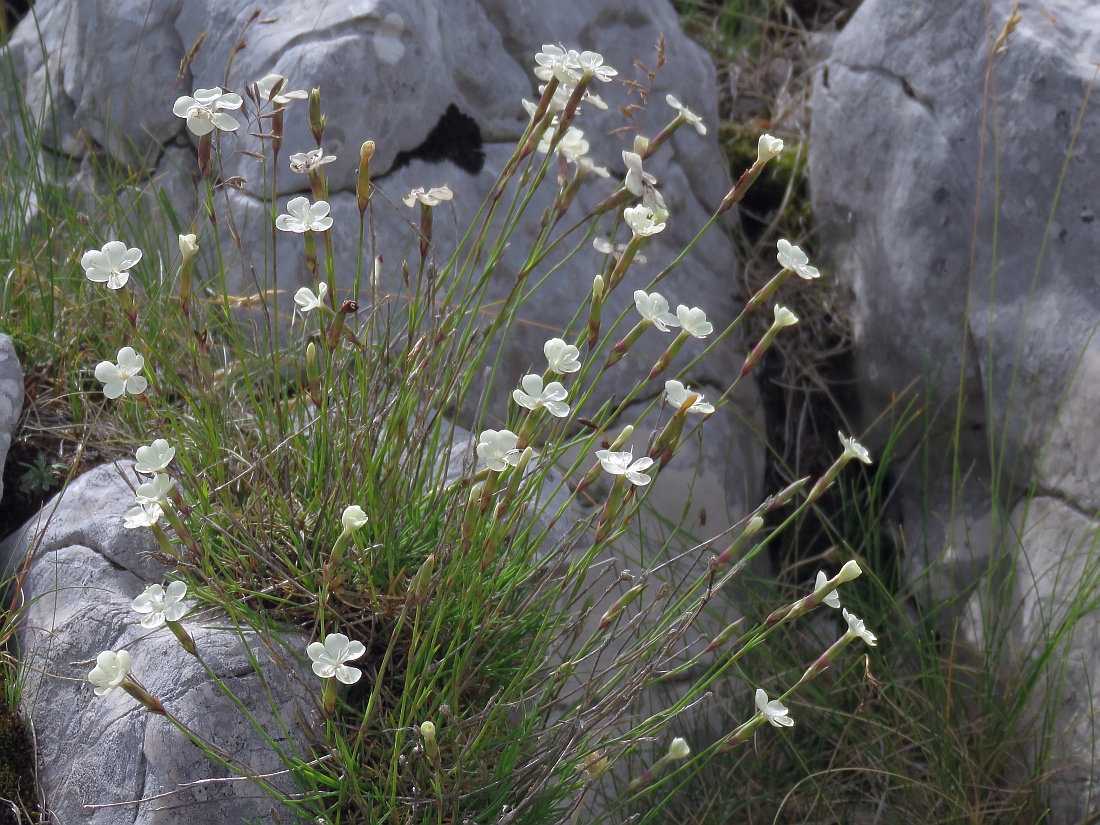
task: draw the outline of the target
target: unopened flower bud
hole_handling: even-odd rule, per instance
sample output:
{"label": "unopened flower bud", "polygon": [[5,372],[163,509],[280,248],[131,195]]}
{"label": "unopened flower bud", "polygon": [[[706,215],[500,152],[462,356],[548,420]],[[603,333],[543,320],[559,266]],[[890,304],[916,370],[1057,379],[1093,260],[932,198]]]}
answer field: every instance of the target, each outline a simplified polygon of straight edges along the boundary
{"label": "unopened flower bud", "polygon": [[362,144],[360,152],[360,162],[357,187],[357,201],[360,214],[364,213],[370,198],[370,160],[375,151],[375,142],[368,140]]}
{"label": "unopened flower bud", "polygon": [[858,577],[862,574],[862,570],[855,560],[849,560],[842,567],[836,578],[838,584],[850,581]]}
{"label": "unopened flower bud", "polygon": [[691,749],[684,738],[678,737],[671,742],[667,757],[670,760],[679,760],[688,757],[691,753]]}
{"label": "unopened flower bud", "polygon": [[320,89],[317,86],[310,91],[308,112],[309,116],[308,120],[311,131],[318,145],[321,146],[323,139],[323,133],[326,120],[325,116],[321,113],[320,94]]}

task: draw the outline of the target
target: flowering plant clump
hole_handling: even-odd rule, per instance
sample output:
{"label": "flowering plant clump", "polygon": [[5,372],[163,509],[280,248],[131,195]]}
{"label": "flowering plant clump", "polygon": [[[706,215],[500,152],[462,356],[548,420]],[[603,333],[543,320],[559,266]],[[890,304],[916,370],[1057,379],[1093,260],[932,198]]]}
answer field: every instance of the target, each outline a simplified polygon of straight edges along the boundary
{"label": "flowering plant clump", "polygon": [[[577,818],[593,781],[611,767],[632,773],[603,819],[616,821],[641,793],[670,794],[678,775],[765,728],[793,726],[785,701],[858,639],[874,647],[877,638],[841,605],[839,589],[861,571],[853,559],[762,619],[711,627],[719,595],[785,523],[772,513],[786,507],[800,518],[850,461],[871,461],[859,442],[843,436],[839,457],[821,478],[800,480],[696,542],[704,523],[656,524],[654,490],[674,483],[667,470],[690,440],[701,443],[740,382],[796,316],[781,305],[783,278],[820,276],[797,246],[778,242],[779,275],[752,296],[744,311],[774,305],[774,321],[729,380],[696,368],[741,322],[719,301],[671,305],[665,295],[695,301],[696,284],[678,269],[698,240],[739,199],[783,141],[762,135],[756,161],[695,228],[684,229],[681,194],[659,189],[660,152],[708,134],[702,119],[671,92],[642,119],[622,105],[636,132],[614,179],[601,156],[605,126],[578,119],[622,91],[648,103],[655,74],[596,95],[619,76],[599,52],[546,44],[534,60],[539,99],[525,102],[516,149],[469,158],[489,192],[480,211],[463,201],[470,177],[456,174],[450,186],[414,187],[396,206],[376,179],[394,170],[393,153],[364,139],[353,176],[323,149],[347,142],[327,126],[320,89],[290,91],[287,77],[273,72],[244,88],[251,105],[223,88],[199,89],[172,106],[196,139],[198,210],[168,233],[172,249],[143,251],[115,239],[80,258],[88,278],[115,291],[128,342],[94,369],[107,399],[140,396],[134,404],[108,405],[135,446],[133,499],[121,519],[126,530],[149,530],[159,560],[174,565],[171,584],[152,584],[132,599],[130,619],[161,643],[168,629],[198,664],[208,667],[183,623],[193,602],[210,602],[278,656],[249,660],[296,659],[319,678],[304,686],[323,715],[324,758],[306,758],[263,732],[303,792],[279,797],[302,821],[373,820],[379,798],[398,819],[503,820],[522,807]],[[823,606],[842,609],[847,631],[774,699],[757,689],[755,709],[707,744],[671,735],[719,679],[778,629]],[[104,651],[88,678],[104,696],[117,687],[178,726],[212,758],[278,794],[250,769],[190,731],[132,677],[129,653]],[[234,188],[274,203],[287,167],[280,156],[290,117],[305,118],[312,143],[287,147],[290,171],[308,176],[308,195],[289,196],[285,208],[234,216]],[[646,690],[674,676],[687,687],[647,719],[634,716]],[[547,285],[568,312],[541,312],[525,302]],[[138,291],[123,289],[141,260],[160,262]],[[299,628],[317,641],[281,645],[276,627]],[[555,280],[571,268],[586,272],[575,297]],[[677,238],[699,231],[680,254],[667,254]],[[247,152],[220,132],[248,133]],[[388,236],[398,224],[410,232],[395,246]],[[434,210],[451,200],[447,228]],[[232,151],[250,159],[229,167]],[[660,171],[664,185],[683,177]],[[645,252],[663,268],[649,272]]]}

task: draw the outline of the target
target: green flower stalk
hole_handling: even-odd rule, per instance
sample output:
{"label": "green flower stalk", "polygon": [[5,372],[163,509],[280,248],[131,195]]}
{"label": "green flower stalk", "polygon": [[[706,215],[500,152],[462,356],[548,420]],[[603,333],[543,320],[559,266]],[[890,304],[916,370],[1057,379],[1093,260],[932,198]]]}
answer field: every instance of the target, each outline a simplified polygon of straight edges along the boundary
{"label": "green flower stalk", "polygon": [[691,748],[683,738],[677,737],[672,742],[667,753],[659,759],[638,777],[629,784],[628,791],[635,791],[652,783],[671,762],[687,758],[691,753]]}
{"label": "green flower stalk", "polygon": [[774,341],[778,333],[782,328],[796,324],[799,319],[790,310],[777,304],[774,311],[775,315],[774,320],[771,326],[762,337],[760,341],[748,355],[740,373],[741,378],[746,376],[760,360]]}
{"label": "green flower stalk", "polygon": [[308,390],[310,398],[315,406],[320,407],[322,399],[321,394],[321,370],[318,364],[318,351],[316,345],[312,342],[308,342],[306,350],[306,370]]}
{"label": "green flower stalk", "polygon": [[735,555],[739,555],[747,541],[757,534],[764,525],[764,520],[758,516],[753,516],[742,530],[733,540],[728,548],[717,556],[714,563],[719,566],[727,563]]}
{"label": "green flower stalk", "polygon": [[869,465],[873,462],[868,451],[852,437],[847,437],[838,432],[843,448],[843,452],[830,467],[822,477],[817,481],[807,497],[807,504],[816,501],[835,480],[845,465],[850,461],[854,459]]}
{"label": "green flower stalk", "polygon": [[593,282],[587,326],[587,346],[589,351],[594,350],[598,343],[601,325],[601,314],[605,292],[605,286],[603,276],[597,273]]}
{"label": "green flower stalk", "polygon": [[646,585],[642,583],[627,590],[603,615],[598,624],[598,630],[606,629],[609,626],[621,615],[622,611],[640,595]]}
{"label": "green flower stalk", "polygon": [[318,147],[322,147],[324,130],[327,120],[326,116],[321,113],[320,90],[317,86],[311,90],[309,97],[308,116],[308,121],[309,127]]}
{"label": "green flower stalk", "polygon": [[425,754],[434,767],[439,768],[440,760],[440,753],[438,743],[436,737],[436,725],[430,721],[424,721],[419,727],[424,746],[424,750]]}
{"label": "green flower stalk", "polygon": [[[601,461],[597,460],[577,486],[576,491],[577,496],[594,483],[599,477],[604,469]],[[633,425],[628,424],[623,429],[619,435],[612,443],[609,448],[609,452],[615,452],[620,451],[633,435],[634,429]]]}
{"label": "green flower stalk", "polygon": [[751,168],[744,172],[730,191],[723,199],[717,211],[720,214],[727,211],[740,201],[762,172],[768,161],[778,155],[783,150],[783,141],[766,134],[761,136],[758,142],[758,158]]}
{"label": "green flower stalk", "polygon": [[376,149],[375,142],[368,140],[362,144],[360,152],[360,163],[357,181],[357,203],[361,219],[365,213],[371,197],[370,186],[370,161]]}
{"label": "green flower stalk", "polygon": [[351,537],[367,523],[368,517],[362,508],[357,505],[349,505],[343,512],[341,519],[342,531],[335,543],[325,567],[323,576],[326,583],[331,581],[349,545]]}

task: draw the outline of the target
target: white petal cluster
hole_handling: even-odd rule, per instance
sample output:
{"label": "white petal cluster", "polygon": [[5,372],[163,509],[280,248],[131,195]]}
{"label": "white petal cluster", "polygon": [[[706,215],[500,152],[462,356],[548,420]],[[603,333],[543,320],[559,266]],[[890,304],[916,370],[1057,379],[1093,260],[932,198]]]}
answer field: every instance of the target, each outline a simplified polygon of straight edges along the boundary
{"label": "white petal cluster", "polygon": [[90,281],[106,284],[109,289],[116,290],[124,287],[129,278],[129,270],[141,260],[143,252],[137,248],[128,248],[122,241],[108,241],[100,250],[89,250],[81,257],[81,265],[85,271],[86,276]]}
{"label": "white petal cluster", "polygon": [[795,314],[787,308],[777,304],[774,308],[774,317],[773,326],[778,329],[797,324],[799,320]]}
{"label": "white petal cluster", "polygon": [[768,134],[760,135],[758,142],[758,156],[757,163],[762,164],[779,155],[784,147],[784,143],[782,139],[776,138]]}
{"label": "white petal cluster", "polygon": [[131,347],[125,346],[117,352],[117,364],[109,361],[100,362],[95,369],[95,377],[104,384],[103,393],[108,399],[116,399],[126,393],[138,395],[144,392],[148,385],[148,381],[140,373],[144,366],[144,358]]}
{"label": "white petal cluster", "polygon": [[195,135],[201,137],[209,134],[216,129],[223,131],[236,131],[240,125],[237,120],[223,110],[234,110],[242,108],[243,100],[238,94],[224,92],[219,86],[209,89],[197,89],[192,96],[182,96],[176,100],[173,106],[173,114],[186,120],[188,129]]}
{"label": "white petal cluster", "polygon": [[877,645],[877,639],[875,635],[865,627],[865,622],[849,612],[845,609],[842,609],[842,615],[848,626],[845,636],[852,639],[860,638],[868,645],[873,647]]}
{"label": "white petal cluster", "polygon": [[156,473],[152,481],[144,483],[138,486],[135,492],[136,504],[140,506],[154,504],[164,505],[168,500],[175,486],[174,480],[169,475],[162,473]]}
{"label": "white petal cluster", "polygon": [[498,430],[486,429],[479,434],[479,441],[476,450],[478,456],[491,471],[502,472],[509,466],[515,466],[519,460],[520,454],[517,449],[518,435],[507,429]]}
{"label": "white petal cluster", "polygon": [[670,327],[678,327],[680,323],[676,316],[672,315],[669,311],[669,305],[666,299],[657,292],[647,293],[642,290],[636,290],[633,295],[637,310],[643,318],[662,332],[668,332]]}
{"label": "white petal cluster", "polygon": [[349,535],[353,534],[366,525],[369,519],[362,507],[358,505],[351,505],[346,507],[342,514],[341,518],[342,530],[344,534]]}
{"label": "white petal cluster", "polygon": [[293,299],[298,306],[300,312],[304,313],[324,307],[324,299],[328,291],[328,286],[326,282],[320,281],[317,286],[318,290],[317,295],[307,287],[303,287],[298,290]]}
{"label": "white petal cluster", "polygon": [[633,484],[637,486],[646,486],[653,480],[642,472],[653,465],[654,461],[646,455],[634,461],[632,451],[621,451],[599,450],[595,453],[603,469],[610,474],[618,476],[624,476]]}
{"label": "white petal cluster", "polygon": [[641,205],[624,209],[624,217],[636,237],[645,237],[657,234],[664,230],[667,224],[664,220],[659,220],[658,213],[644,205]]}
{"label": "white petal cluster", "polygon": [[[828,606],[839,609],[841,605],[838,592],[835,589],[822,599],[822,603]],[[818,571],[814,591],[815,595],[823,591],[829,581],[827,575],[822,571]]]}
{"label": "white petal cluster", "polygon": [[421,187],[415,188],[406,196],[402,200],[407,207],[411,207],[418,202],[425,206],[432,207],[436,206],[445,201],[449,201],[453,199],[453,192],[446,186],[432,188],[426,191]]}
{"label": "white petal cluster", "polygon": [[260,101],[269,101],[275,105],[276,109],[280,109],[287,105],[293,100],[300,100],[307,99],[309,95],[305,90],[282,91],[289,85],[287,77],[277,73],[270,73],[254,83],[256,98]]}
{"label": "white petal cluster", "polygon": [[843,447],[843,458],[847,460],[855,459],[865,464],[871,465],[872,461],[868,450],[864,447],[853,437],[846,437],[842,433],[838,433]]}
{"label": "white petal cluster", "polygon": [[132,601],[131,608],[142,616],[140,624],[147,629],[154,629],[169,621],[179,621],[187,612],[188,608],[183,602],[187,592],[187,585],[181,581],[173,581],[165,588],[159,584],[151,585]]}
{"label": "white petal cluster", "polygon": [[328,635],[324,642],[313,642],[307,648],[307,653],[312,661],[312,668],[315,674],[322,678],[335,678],[343,684],[354,684],[360,680],[362,673],[359,669],[345,664],[364,655],[366,648],[360,641],[350,641],[345,634],[336,633]]}
{"label": "white petal cluster", "polygon": [[175,448],[170,446],[168,441],[164,439],[155,439],[151,444],[139,447],[136,452],[135,457],[134,469],[137,473],[149,475],[158,473],[166,469],[175,456]]}
{"label": "white petal cluster", "polygon": [[550,371],[561,375],[575,373],[581,369],[581,364],[579,360],[580,351],[576,346],[569,344],[560,338],[552,338],[544,343],[544,354],[547,359]]}
{"label": "white petal cluster", "polygon": [[703,394],[695,390],[689,390],[678,380],[668,380],[665,384],[665,395],[671,405],[677,409],[683,406],[690,396],[694,395],[698,399],[689,407],[688,412],[709,415],[715,411],[714,405],[705,402]]}
{"label": "white petal cluster", "polygon": [[518,389],[513,391],[513,399],[519,405],[529,410],[536,411],[541,408],[545,408],[553,415],[560,418],[569,415],[569,405],[564,402],[568,395],[567,391],[560,382],[554,381],[544,385],[542,376],[535,374],[527,374],[521,381],[522,390]]}
{"label": "white petal cluster", "polygon": [[282,231],[300,234],[309,231],[326,232],[333,224],[332,218],[328,216],[330,209],[329,202],[322,200],[310,204],[309,199],[302,195],[291,200],[287,204],[287,214],[281,214],[276,219],[276,228]]}
{"label": "white petal cluster", "polygon": [[686,106],[681,103],[676,97],[671,94],[666,94],[666,103],[678,112],[678,116],[694,128],[699,135],[705,135],[707,131],[706,127],[701,117],[693,112]]}
{"label": "white petal cluster", "polygon": [[329,155],[325,155],[323,149],[319,148],[303,153],[290,154],[289,161],[292,172],[303,174],[307,174],[317,169],[321,166],[335,161],[337,156]]}
{"label": "white petal cluster", "polygon": [[803,279],[812,280],[820,277],[820,273],[815,267],[808,265],[808,256],[797,246],[784,239],[780,239],[777,243],[777,260],[784,269],[792,270]]}
{"label": "white petal cluster", "polygon": [[104,696],[122,684],[129,673],[132,662],[130,654],[124,649],[116,652],[108,650],[102,652],[97,656],[96,665],[88,675],[88,680],[95,686],[94,693],[98,696]]}
{"label": "white petal cluster", "polygon": [[713,332],[713,326],[707,319],[705,312],[700,307],[690,308],[682,304],[677,307],[676,313],[680,328],[695,338],[702,339]]}
{"label": "white petal cluster", "polygon": [[767,694],[764,690],[758,688],[755,693],[755,703],[758,710],[771,725],[778,727],[789,727],[794,725],[794,721],[790,718],[788,710],[778,699],[769,701]]}

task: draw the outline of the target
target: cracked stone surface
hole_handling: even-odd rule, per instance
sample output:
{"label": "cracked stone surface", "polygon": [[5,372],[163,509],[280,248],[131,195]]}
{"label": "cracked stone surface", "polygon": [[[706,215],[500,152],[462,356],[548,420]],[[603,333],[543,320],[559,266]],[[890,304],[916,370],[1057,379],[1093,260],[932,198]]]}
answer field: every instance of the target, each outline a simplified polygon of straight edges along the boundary
{"label": "cracked stone surface", "polygon": [[[323,147],[338,160],[326,166],[340,286],[351,287],[358,244],[358,218],[354,193],[359,146],[367,138],[378,144],[371,166],[377,192],[377,246],[367,254],[367,283],[371,253],[383,257],[378,292],[404,294],[401,261],[418,256],[411,232],[419,214],[399,202],[412,188],[448,185],[456,194],[452,205],[436,211],[434,241],[440,262],[455,248],[458,231],[471,223],[527,122],[519,100],[537,96],[532,57],[547,42],[600,51],[626,80],[648,81],[632,62],[655,63],[655,44],[664,36],[667,64],[656,74],[648,112],[638,115],[642,131],[651,137],[672,118],[663,98],[671,91],[712,126],[705,138],[685,126],[646,167],[658,180],[671,213],[668,229],[645,247],[648,263],[634,266],[604,312],[609,319],[632,308],[632,291],[645,285],[691,241],[731,185],[718,148],[715,73],[706,53],[684,35],[667,0],[570,0],[558,3],[515,3],[508,0],[436,0],[417,4],[360,0],[316,6],[283,0],[267,3],[255,19],[252,7],[218,0],[162,0],[135,5],[134,0],[44,0],[35,6],[46,42],[45,62],[33,28],[25,23],[14,32],[10,49],[33,111],[43,111],[52,131],[48,145],[76,157],[84,151],[80,134],[97,150],[124,161],[134,154],[158,161],[156,180],[180,215],[194,215],[195,140],[170,110],[176,96],[219,84],[243,93],[244,86],[275,70],[289,77],[290,88],[320,87],[328,120]],[[549,264],[536,268],[527,279],[534,291],[503,351],[489,407],[499,417],[520,377],[542,361],[542,342],[563,330],[587,295],[603,258],[586,242],[573,258],[551,274]],[[250,153],[262,148],[251,128],[221,138],[226,174],[243,177],[242,190],[225,190],[241,239],[240,247],[222,232],[231,291],[252,292],[270,269],[264,250],[271,238],[263,183],[273,177]],[[703,448],[704,476],[713,481],[729,477],[716,517],[737,519],[760,499],[763,452],[752,433],[760,424],[756,392],[747,385],[737,401],[717,414],[733,441],[715,438]],[[733,244],[721,226],[708,233],[659,289],[672,304],[700,305],[720,330],[740,310],[733,298],[738,271]],[[621,82],[599,85],[609,111],[587,107],[576,122],[591,143],[591,157],[612,170],[612,180],[586,180],[562,227],[612,192],[626,171],[620,156],[632,137],[610,133],[625,123],[616,107],[638,101]],[[552,195],[540,194],[528,209],[493,273],[486,302],[508,294]],[[671,340],[651,330],[632,354],[607,373],[593,397],[594,407],[614,393],[622,399]],[[286,157],[313,148],[301,101],[286,117],[286,136],[278,170],[278,208],[309,189],[305,176],[290,174]],[[278,233],[279,313],[289,322],[296,288],[313,283],[304,265],[300,236]],[[744,347],[730,336],[688,378],[713,398],[728,386],[740,367]],[[477,139],[445,137],[428,159],[415,153],[452,109]],[[177,85],[179,63],[205,31],[205,39]],[[675,363],[685,364],[703,349],[693,338]],[[657,382],[629,412],[640,412],[664,385]],[[683,497],[670,488],[669,514],[682,511]],[[198,241],[211,256],[213,241],[203,224]],[[365,287],[358,297],[363,308],[372,303]],[[160,208],[143,200],[137,208]],[[162,156],[157,141],[169,144]]]}
{"label": "cracked stone surface", "polygon": [[[815,84],[810,155],[812,197],[825,246],[839,277],[851,287],[846,313],[854,325],[857,378],[863,421],[874,421],[896,397],[915,398],[932,420],[919,422],[900,440],[901,455],[927,437],[927,451],[913,456],[925,472],[909,472],[898,490],[909,574],[937,610],[989,575],[1001,575],[994,562],[1021,552],[1019,589],[1008,609],[1021,611],[1019,638],[1034,641],[1046,630],[1038,618],[1063,611],[1065,592],[1049,585],[1048,571],[1062,569],[1062,583],[1078,581],[1082,559],[1095,552],[1096,523],[1086,515],[1100,511],[1100,434],[1095,413],[1100,397],[1100,341],[1094,336],[1100,306],[1098,196],[1100,189],[1100,110],[1085,104],[1100,54],[1100,6],[1083,0],[1019,3],[1020,24],[991,63],[985,31],[996,37],[1014,6],[1009,0],[914,4],[897,0],[867,0],[835,42],[831,57]],[[1090,612],[1065,647],[1073,661],[1065,686],[1074,703],[1055,721],[1054,751],[1076,766],[1094,739],[1092,711],[1100,702],[1093,638],[1100,627]],[[1053,777],[1048,794],[1055,822],[1078,822],[1087,800],[1099,800],[1086,763]],[[981,618],[949,608],[940,613],[948,626],[958,618],[983,627]],[[880,451],[894,421],[888,415],[869,443]],[[963,414],[957,453],[952,444],[956,409]],[[1029,484],[1039,492],[1028,513],[1023,502]],[[996,462],[1005,469],[998,479],[989,470]]]}
{"label": "cracked stone surface", "polygon": [[[814,207],[838,276],[853,288],[848,312],[854,324],[858,378],[865,420],[874,419],[917,380],[916,397],[929,408],[953,416],[960,386],[965,394],[963,466],[988,484],[990,426],[1003,466],[1021,471],[996,483],[1006,501],[1034,480],[1041,490],[1070,499],[1086,511],[1100,510],[1100,432],[1095,425],[1100,345],[1094,335],[1100,304],[1100,282],[1095,273],[1099,247],[1100,143],[1088,139],[1100,126],[1100,110],[1085,108],[1076,142],[1076,125],[1100,55],[1100,7],[1088,2],[1020,3],[1021,23],[992,65],[997,108],[982,105],[989,57],[983,31],[999,32],[1014,4],[1008,0],[917,5],[891,0],[867,0],[836,41],[830,61],[814,87],[810,165]],[[931,432],[946,444],[950,424]],[[996,115],[998,126],[996,146],[988,119]]]}
{"label": "cracked stone surface", "polygon": [[22,369],[12,341],[7,335],[0,334],[0,499],[4,492],[2,472],[10,447],[15,427],[21,414],[24,392]]}
{"label": "cracked stone surface", "polygon": [[[18,639],[24,678],[21,711],[31,724],[38,752],[38,780],[44,793],[43,804],[57,822],[104,825],[188,825],[200,809],[204,822],[229,824],[247,821],[295,821],[291,811],[213,762],[168,721],[147,712],[122,689],[98,698],[86,677],[100,651],[126,649],[133,657],[133,675],[188,727],[259,774],[283,771],[283,763],[192,656],[185,652],[167,628],[144,630],[129,603],[151,583],[163,582],[167,569],[150,557],[155,547],[149,530],[124,530],[121,517],[132,501],[131,486],[139,482],[129,469],[112,463],[81,475],[35,519],[0,545],[0,568],[14,570],[30,552],[33,557],[23,584],[24,604]],[[238,635],[225,615],[209,610],[195,612],[184,621],[206,663],[253,713],[260,727],[284,750],[309,759],[308,730],[316,728],[319,682],[299,658],[309,640],[299,633],[286,634],[278,641],[248,631]],[[285,772],[270,780],[285,793],[298,791]],[[260,663],[264,685],[254,671],[242,640]]]}

